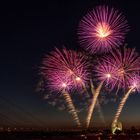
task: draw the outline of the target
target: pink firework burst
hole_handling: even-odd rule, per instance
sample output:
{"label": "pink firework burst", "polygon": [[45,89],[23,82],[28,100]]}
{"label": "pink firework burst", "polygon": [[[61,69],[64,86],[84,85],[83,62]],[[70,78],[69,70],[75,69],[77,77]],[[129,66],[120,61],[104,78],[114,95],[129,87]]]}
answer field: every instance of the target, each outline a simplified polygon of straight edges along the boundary
{"label": "pink firework burst", "polygon": [[136,92],[140,92],[140,75],[138,74],[136,74],[132,76],[129,81],[129,86],[128,84],[129,88],[133,88],[133,92],[138,91]]}
{"label": "pink firework burst", "polygon": [[46,55],[43,61],[43,65],[41,68],[41,73],[48,83],[48,87],[53,91],[59,91],[65,89],[70,90],[75,88],[75,89],[83,86],[83,85],[88,79],[88,74],[89,76],[88,70],[88,66],[87,57],[83,54],[82,53],[70,50],[68,50],[65,48],[62,50],[56,49],[53,51],[48,55]]}
{"label": "pink firework burst", "polygon": [[110,54],[110,56],[108,56],[104,57],[104,61],[110,66],[111,64],[111,67],[115,67],[116,70],[117,68],[117,72],[115,74],[115,78],[116,76],[117,82],[118,88],[123,87],[125,89],[127,86],[129,82],[129,81],[134,74],[140,71],[140,58],[138,54],[136,53],[135,49],[125,48],[123,50],[119,50],[117,49]]}
{"label": "pink firework burst", "polygon": [[117,77],[116,73],[117,75],[117,69],[118,71],[117,67],[114,67],[116,66],[110,64],[107,62],[105,62],[101,60],[103,62],[99,62],[97,66],[96,64],[95,70],[96,74],[96,78],[101,82],[104,82],[105,86],[109,87],[111,90],[114,89],[115,85],[116,87],[117,81]]}
{"label": "pink firework burst", "polygon": [[101,53],[110,51],[113,48],[119,47],[123,42],[126,34],[127,33],[129,29],[127,21],[123,15],[119,11],[114,9],[115,8],[110,8],[107,6],[98,6],[87,14],[88,15],[84,16],[79,25],[78,32],[80,43],[84,48],[92,53]]}

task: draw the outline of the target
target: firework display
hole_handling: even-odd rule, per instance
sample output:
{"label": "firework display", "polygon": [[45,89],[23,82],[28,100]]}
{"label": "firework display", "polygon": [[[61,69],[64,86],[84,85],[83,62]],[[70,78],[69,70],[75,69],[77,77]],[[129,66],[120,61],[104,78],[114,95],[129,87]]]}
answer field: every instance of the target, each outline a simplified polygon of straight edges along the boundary
{"label": "firework display", "polygon": [[48,86],[51,91],[55,91],[62,92],[66,101],[68,107],[74,119],[78,126],[78,127],[80,126],[80,122],[75,108],[70,95],[69,95],[68,91],[70,91],[73,89],[77,89],[83,87],[84,83],[88,80],[88,64],[86,58],[86,56],[81,53],[65,49],[65,48],[61,51],[56,48],[55,51],[54,51],[45,57],[44,59],[42,69],[41,67],[43,77],[48,81]]}
{"label": "firework display", "polygon": [[[102,84],[103,83],[105,83],[105,86],[108,86],[112,91],[116,86],[118,90],[119,89],[122,89],[120,88],[126,89],[132,79],[132,75],[140,70],[140,58],[136,52],[135,53],[135,49],[124,48],[123,51],[119,50],[116,50],[110,53],[110,55],[106,56],[102,60],[96,67],[96,76],[99,81],[101,81],[101,84],[97,89],[97,91],[95,97],[93,97],[91,107],[90,105],[89,111],[87,117],[87,127],[89,127],[89,125],[96,101],[97,98],[99,94],[101,88],[99,88]],[[120,102],[121,107],[123,107],[126,99],[127,99],[127,95],[126,93],[126,98],[121,104]],[[119,108],[119,110],[116,116],[116,118],[118,117],[122,109]],[[129,93],[128,91],[128,97],[131,92],[131,89]]]}
{"label": "firework display", "polygon": [[113,48],[119,47],[123,42],[126,34],[129,28],[126,20],[124,16],[119,11],[114,9],[115,8],[110,8],[107,6],[99,6],[97,7],[85,15],[81,21],[79,25],[78,32],[80,43],[84,48],[92,53],[99,53],[108,52]]}
{"label": "firework display", "polygon": [[[78,100],[75,101],[80,103],[80,95],[82,95],[85,100],[82,101],[88,103],[84,105],[87,107],[86,125],[87,130],[90,125],[95,106],[99,106],[99,112],[103,121],[104,121],[104,117],[101,111],[101,107],[99,103],[98,98],[102,90],[103,89],[107,89],[112,92],[120,91],[127,91],[120,103],[112,123],[112,133],[114,134],[117,129],[122,131],[122,124],[118,120],[124,106],[130,94],[134,92],[140,92],[140,57],[134,48],[122,47],[124,42],[125,37],[129,29],[127,21],[121,12],[115,9],[108,6],[98,6],[94,9],[86,14],[80,22],[78,29],[78,34],[80,45],[86,50],[79,52],[80,51],[69,50],[65,48],[61,49],[56,48],[51,52],[44,57],[40,70],[41,75],[46,82],[45,89],[49,89],[49,94],[61,93],[61,94],[65,100],[67,107],[78,127],[81,127],[81,123],[79,119],[78,113],[72,95],[75,95]],[[57,99],[52,99],[55,105],[55,100],[60,100],[59,96],[57,96]],[[63,102],[61,99],[61,105]],[[48,98],[48,95],[45,96]]]}

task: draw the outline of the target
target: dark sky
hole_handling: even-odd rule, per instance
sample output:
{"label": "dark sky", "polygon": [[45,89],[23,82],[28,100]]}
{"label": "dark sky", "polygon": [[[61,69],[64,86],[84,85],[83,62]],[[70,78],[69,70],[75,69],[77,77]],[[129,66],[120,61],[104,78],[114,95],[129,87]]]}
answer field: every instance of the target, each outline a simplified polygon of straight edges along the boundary
{"label": "dark sky", "polygon": [[[76,47],[80,47],[77,41],[77,35],[76,33],[78,24],[83,15],[96,6],[104,3],[114,7],[118,9],[123,12],[127,19],[129,23],[131,31],[128,34],[125,42],[128,43],[129,47],[135,47],[140,53],[139,42],[140,24],[139,5],[138,1],[134,0],[130,1],[116,0],[107,0],[109,1],[101,0],[79,0],[71,1],[53,0],[49,0],[45,3],[7,3],[1,4],[0,13],[0,83],[0,125],[8,124],[13,126],[17,125],[22,126],[41,126],[46,127],[72,125],[74,124],[70,115],[65,111],[60,111],[56,108],[48,104],[43,98],[42,94],[35,91],[37,84],[40,79],[39,74],[39,67],[41,63],[43,56],[50,51],[56,46],[59,48],[63,45],[73,49]],[[130,125],[140,125],[140,111],[139,107],[140,105],[140,95],[134,93],[129,99],[121,116],[121,120],[125,126]],[[113,103],[111,102],[107,104],[101,106],[106,120],[108,124],[111,123],[114,114],[118,103]],[[101,121],[96,115],[94,120],[95,126]]]}

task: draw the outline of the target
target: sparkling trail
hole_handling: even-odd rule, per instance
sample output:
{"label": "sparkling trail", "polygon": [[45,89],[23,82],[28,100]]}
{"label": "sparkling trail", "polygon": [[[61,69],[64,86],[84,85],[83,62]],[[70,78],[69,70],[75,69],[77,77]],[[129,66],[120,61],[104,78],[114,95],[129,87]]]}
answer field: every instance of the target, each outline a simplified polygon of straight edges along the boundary
{"label": "sparkling trail", "polygon": [[132,86],[132,89],[131,87],[122,99],[120,103],[114,118],[112,125],[114,127],[116,127],[118,120],[119,117],[121,112],[122,112],[122,110],[129,96],[132,92],[134,88]]}
{"label": "sparkling trail", "polygon": [[75,108],[72,100],[71,97],[68,92],[64,91],[63,90],[63,95],[67,104],[67,106],[72,115],[73,118],[77,125],[77,127],[81,127],[81,125],[77,112]]}
{"label": "sparkling trail", "polygon": [[93,112],[96,104],[97,99],[103,84],[103,82],[101,82],[95,91],[95,93],[92,99],[91,105],[90,105],[87,116],[86,121],[86,128],[89,128],[89,126]]}

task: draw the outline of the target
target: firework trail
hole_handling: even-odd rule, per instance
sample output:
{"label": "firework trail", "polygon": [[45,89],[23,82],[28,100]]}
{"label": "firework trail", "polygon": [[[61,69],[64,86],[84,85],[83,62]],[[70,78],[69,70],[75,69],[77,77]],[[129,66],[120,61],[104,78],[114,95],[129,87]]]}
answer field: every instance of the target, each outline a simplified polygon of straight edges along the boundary
{"label": "firework trail", "polygon": [[[116,113],[114,119],[112,123],[112,127],[115,128],[117,126],[118,120],[119,117],[126,102],[129,97],[129,96],[131,93],[136,91],[136,89],[139,93],[140,91],[140,76],[139,75],[136,75],[132,76],[132,77],[129,82],[129,86],[130,88],[123,98],[122,99],[120,103]],[[114,134],[114,131],[111,132]]]}
{"label": "firework trail", "polygon": [[81,21],[79,25],[78,31],[79,39],[81,46],[85,47],[84,48],[92,53],[101,53],[108,52],[113,48],[119,47],[123,42],[126,34],[127,33],[129,29],[127,21],[123,15],[119,11],[114,9],[115,8],[110,8],[107,6],[99,6],[97,7],[85,15]]}
{"label": "firework trail", "polygon": [[[100,118],[105,125],[105,121],[104,116],[102,112],[100,104],[98,99],[97,98],[96,104],[97,110],[99,114]],[[91,91],[94,96],[95,91],[94,86],[92,80],[90,81],[91,87]]]}
{"label": "firework trail", "polygon": [[120,113],[121,113],[124,106],[129,96],[133,89],[134,88],[130,88],[123,98],[122,99],[120,103],[116,113],[115,116],[114,120],[113,121],[112,126],[115,128],[118,122],[118,117],[119,119]]}
{"label": "firework trail", "polygon": [[97,89],[96,89],[93,97],[92,100],[91,104],[89,108],[86,120],[86,128],[88,128],[90,123],[93,112],[96,104],[97,99],[103,84],[103,82],[101,82]]}
{"label": "firework trail", "polygon": [[69,109],[70,110],[75,122],[76,122],[78,127],[81,125],[79,120],[78,115],[68,91],[81,90],[83,86],[84,85],[88,79],[88,68],[87,57],[83,54],[79,52],[68,50],[64,48],[64,49],[60,51],[60,50],[56,48],[55,51],[51,52],[50,55],[46,55],[46,56],[43,61],[43,65],[41,68],[41,73],[44,78],[47,82],[48,83],[47,87],[53,92],[61,92],[63,95],[67,103],[67,105]]}
{"label": "firework trail", "polygon": [[92,78],[90,81],[91,91],[94,96],[95,88],[93,84],[92,80]]}
{"label": "firework trail", "polygon": [[99,116],[101,120],[104,125],[106,124],[104,116],[102,111],[101,106],[99,102],[99,100],[96,101],[97,110],[99,114]]}
{"label": "firework trail", "polygon": [[81,123],[80,123],[78,115],[72,101],[71,97],[68,92],[64,91],[63,94],[64,97],[67,104],[67,106],[72,115],[74,120],[79,128],[80,126],[81,128]]}

